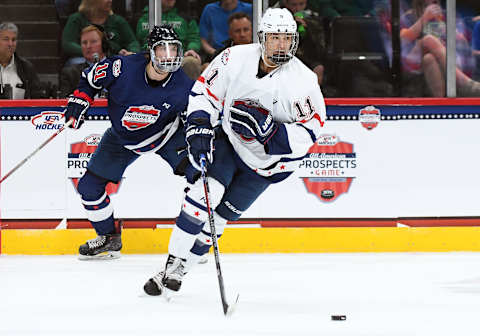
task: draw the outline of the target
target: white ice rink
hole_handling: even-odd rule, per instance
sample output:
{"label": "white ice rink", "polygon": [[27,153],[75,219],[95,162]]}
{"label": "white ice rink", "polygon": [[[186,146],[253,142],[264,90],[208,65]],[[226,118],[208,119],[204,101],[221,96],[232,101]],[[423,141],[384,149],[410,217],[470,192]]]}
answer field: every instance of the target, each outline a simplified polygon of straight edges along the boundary
{"label": "white ice rink", "polygon": [[[233,317],[225,318],[222,311],[213,255],[207,264],[201,265],[188,274],[180,292],[168,303],[161,298],[142,296],[142,285],[165,262],[165,255],[124,255],[121,259],[108,261],[78,261],[75,256],[0,256],[0,335],[188,335],[250,335],[316,335],[323,336],[346,335],[384,336],[405,335],[480,335],[480,253],[402,253],[372,254],[230,254],[221,256],[227,294],[232,301],[235,293],[240,293],[240,300]],[[332,314],[347,314],[347,321],[331,321]]]}

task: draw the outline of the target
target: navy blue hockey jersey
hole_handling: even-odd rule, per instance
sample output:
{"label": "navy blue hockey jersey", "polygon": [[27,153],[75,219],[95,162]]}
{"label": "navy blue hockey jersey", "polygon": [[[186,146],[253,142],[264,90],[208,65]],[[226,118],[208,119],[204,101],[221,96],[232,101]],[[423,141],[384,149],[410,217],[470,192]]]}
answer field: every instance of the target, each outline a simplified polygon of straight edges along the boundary
{"label": "navy blue hockey jersey", "polygon": [[181,69],[171,74],[157,87],[150,86],[147,81],[146,66],[149,61],[143,53],[126,56],[114,56],[98,63],[83,71],[78,90],[92,98],[105,87],[108,91],[108,112],[113,131],[118,135],[125,147],[139,154],[155,151],[162,147],[175,132],[180,124],[180,116],[186,109],[188,102],[188,98],[193,82]]}

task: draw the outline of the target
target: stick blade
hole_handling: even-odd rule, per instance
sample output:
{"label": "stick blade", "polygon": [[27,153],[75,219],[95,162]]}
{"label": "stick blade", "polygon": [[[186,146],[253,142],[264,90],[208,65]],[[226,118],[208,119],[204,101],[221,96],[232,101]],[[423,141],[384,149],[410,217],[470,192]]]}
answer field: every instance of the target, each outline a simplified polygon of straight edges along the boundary
{"label": "stick blade", "polygon": [[239,294],[237,294],[236,299],[233,304],[227,305],[226,304],[226,309],[224,309],[224,313],[226,317],[230,317],[235,312],[238,302],[239,298]]}

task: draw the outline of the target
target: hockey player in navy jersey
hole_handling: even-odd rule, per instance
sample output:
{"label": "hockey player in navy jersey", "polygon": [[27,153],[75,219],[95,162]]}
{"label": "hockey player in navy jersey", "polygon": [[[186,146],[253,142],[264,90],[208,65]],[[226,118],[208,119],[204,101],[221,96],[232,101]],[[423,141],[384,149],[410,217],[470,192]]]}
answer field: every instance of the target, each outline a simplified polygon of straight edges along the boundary
{"label": "hockey player in navy jersey", "polygon": [[[294,56],[298,43],[297,24],[288,10],[279,8],[266,10],[259,26],[259,43],[231,47],[216,57],[195,83],[190,96],[187,112],[186,139],[191,163],[199,169],[201,156],[208,158],[208,169],[210,190],[216,233],[220,238],[227,222],[237,220],[270,184],[280,182],[289,176],[321,134],[326,116],[324,100],[315,74]],[[202,180],[198,180],[190,186],[170,238],[168,256],[165,269],[147,281],[143,288],[148,295],[161,295],[165,288],[175,291],[179,290],[184,276],[200,257],[208,252],[212,244]]]}
{"label": "hockey player in navy jersey", "polygon": [[148,39],[149,52],[127,56],[114,56],[98,63],[83,72],[78,88],[70,98],[65,113],[65,120],[74,119],[71,127],[77,129],[83,124],[85,115],[96,94],[104,89],[108,89],[108,113],[112,126],[106,130],[97,149],[90,160],[86,172],[78,184],[78,191],[89,220],[96,231],[97,237],[80,246],[79,251],[80,259],[118,257],[122,247],[120,227],[114,220],[113,205],[105,190],[107,183],[120,181],[126,168],[142,155],[148,153],[156,153],[167,161],[176,175],[184,175],[192,182],[198,173],[189,162],[186,152],[178,149],[186,148],[183,125],[179,116],[186,110],[189,93],[193,84],[180,67],[183,59],[182,45],[171,26],[163,25],[153,27]]}

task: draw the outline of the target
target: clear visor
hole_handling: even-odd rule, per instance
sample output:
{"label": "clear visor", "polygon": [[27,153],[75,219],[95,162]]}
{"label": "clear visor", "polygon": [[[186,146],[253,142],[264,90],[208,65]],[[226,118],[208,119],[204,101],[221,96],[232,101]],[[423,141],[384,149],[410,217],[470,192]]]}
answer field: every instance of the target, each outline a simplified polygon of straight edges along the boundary
{"label": "clear visor", "polygon": [[174,72],[178,70],[182,64],[183,58],[183,51],[182,44],[178,41],[160,41],[153,46],[150,50],[151,59],[154,66],[157,71],[162,72]]}
{"label": "clear visor", "polygon": [[262,32],[258,34],[261,42],[262,50],[262,56],[265,62],[266,58],[270,63],[277,65],[281,65],[286,63],[293,58],[296,52],[298,45],[298,33],[266,33]]}

